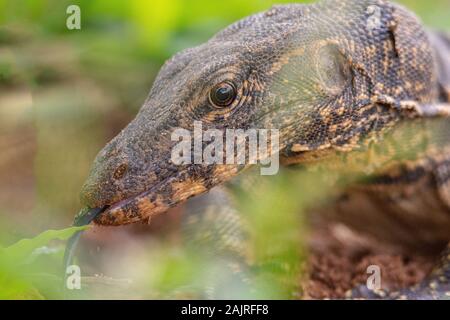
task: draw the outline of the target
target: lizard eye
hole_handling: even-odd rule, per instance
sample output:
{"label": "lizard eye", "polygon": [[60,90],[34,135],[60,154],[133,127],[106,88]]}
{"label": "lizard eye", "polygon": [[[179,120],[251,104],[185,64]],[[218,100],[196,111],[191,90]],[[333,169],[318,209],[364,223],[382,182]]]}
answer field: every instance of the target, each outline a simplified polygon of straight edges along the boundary
{"label": "lizard eye", "polygon": [[237,92],[236,88],[233,83],[229,82],[230,81],[225,81],[214,86],[210,92],[209,97],[212,104],[216,107],[220,108],[229,106],[233,103],[237,96]]}

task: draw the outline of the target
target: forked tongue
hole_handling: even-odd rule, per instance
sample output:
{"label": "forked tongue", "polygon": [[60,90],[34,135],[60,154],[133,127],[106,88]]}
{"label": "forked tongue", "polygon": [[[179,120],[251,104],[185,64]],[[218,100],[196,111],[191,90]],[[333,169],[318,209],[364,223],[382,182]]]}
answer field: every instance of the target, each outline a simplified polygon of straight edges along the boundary
{"label": "forked tongue", "polygon": [[[73,226],[83,226],[87,225],[93,221],[103,210],[103,208],[93,208],[93,209],[86,207],[81,210],[75,217],[73,224]],[[64,271],[65,275],[68,267],[72,264],[75,250],[79,240],[83,231],[79,231],[72,235],[67,242],[65,251],[64,256]]]}

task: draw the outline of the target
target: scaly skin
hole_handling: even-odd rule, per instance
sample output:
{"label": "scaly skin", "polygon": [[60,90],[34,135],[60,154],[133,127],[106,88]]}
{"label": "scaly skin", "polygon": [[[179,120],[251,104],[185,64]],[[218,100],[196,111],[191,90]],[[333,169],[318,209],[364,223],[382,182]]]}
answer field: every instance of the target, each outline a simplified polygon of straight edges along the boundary
{"label": "scaly skin", "polygon": [[[347,168],[349,159],[365,158],[354,169],[376,176],[369,182],[352,186],[329,210],[358,229],[357,221],[382,221],[380,228],[385,232],[388,224],[394,242],[399,238],[411,245],[443,244],[450,239],[450,146],[447,142],[450,135],[448,117],[450,113],[450,40],[445,36],[427,32],[414,15],[397,5],[381,0],[328,0],[312,5],[290,5],[278,6],[240,21],[223,30],[204,45],[178,53],[163,66],[144,105],[135,119],[99,153],[81,193],[83,206],[103,209],[94,222],[104,225],[121,225],[147,220],[188,199],[206,192],[231,179],[248,166],[242,165],[175,165],[170,161],[171,151],[176,142],[170,140],[173,129],[182,128],[192,131],[194,120],[202,121],[204,128],[278,129],[280,133],[279,149],[270,151],[279,154],[284,164],[308,164],[334,158],[344,159],[339,168]],[[228,106],[219,106],[211,101],[210,94],[216,84],[231,83],[236,89],[237,95]],[[383,220],[372,218],[387,210],[396,218]],[[409,148],[415,149],[414,156],[404,159],[400,156]],[[360,218],[362,206],[372,213]],[[393,228],[387,220],[396,220]],[[398,140],[405,135],[409,140]]]}

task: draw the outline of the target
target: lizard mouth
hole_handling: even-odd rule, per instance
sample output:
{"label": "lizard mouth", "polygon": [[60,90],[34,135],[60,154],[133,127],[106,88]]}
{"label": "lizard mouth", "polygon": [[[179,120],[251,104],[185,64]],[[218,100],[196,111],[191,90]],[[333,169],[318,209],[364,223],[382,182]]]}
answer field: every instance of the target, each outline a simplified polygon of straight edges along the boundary
{"label": "lizard mouth", "polygon": [[111,226],[116,226],[148,221],[154,216],[165,212],[176,205],[185,201],[190,198],[206,192],[217,185],[232,178],[245,168],[245,166],[223,165],[225,166],[195,168],[186,168],[168,177],[162,179],[141,192],[113,203],[105,203],[103,207],[87,208],[96,212],[93,222],[98,225]]}
{"label": "lizard mouth", "polygon": [[182,179],[178,176],[165,179],[154,185],[149,189],[136,195],[100,209],[93,223],[100,225],[107,225],[114,226],[123,225],[150,220],[152,216],[163,213],[177,204],[189,198],[207,191],[203,181],[197,181]]}

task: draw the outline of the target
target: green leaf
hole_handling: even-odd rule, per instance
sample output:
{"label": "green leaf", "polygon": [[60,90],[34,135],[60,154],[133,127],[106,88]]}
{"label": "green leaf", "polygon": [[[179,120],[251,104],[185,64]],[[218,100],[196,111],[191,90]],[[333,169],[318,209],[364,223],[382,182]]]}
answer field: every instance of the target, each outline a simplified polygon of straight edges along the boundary
{"label": "green leaf", "polygon": [[12,245],[6,248],[0,248],[0,260],[5,260],[15,264],[20,264],[24,262],[28,258],[29,258],[34,250],[47,244],[52,240],[57,239],[62,240],[66,240],[72,236],[76,232],[85,230],[89,226],[83,226],[79,227],[72,227],[60,230],[49,230],[44,232],[33,238],[29,239],[23,239]]}

